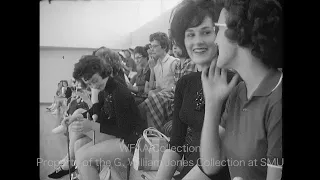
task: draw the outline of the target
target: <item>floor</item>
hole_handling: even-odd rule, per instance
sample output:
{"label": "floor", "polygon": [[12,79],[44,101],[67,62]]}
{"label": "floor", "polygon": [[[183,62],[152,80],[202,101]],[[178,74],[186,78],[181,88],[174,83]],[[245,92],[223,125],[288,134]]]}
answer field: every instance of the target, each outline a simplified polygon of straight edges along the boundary
{"label": "floor", "polygon": [[[51,104],[45,104],[40,103],[40,157],[38,160],[38,166],[40,166],[40,180],[47,180],[51,179],[46,176],[54,171],[55,167],[57,167],[58,163],[62,158],[66,156],[67,152],[67,140],[66,136],[59,134],[54,134],[50,131],[60,124],[60,121],[56,115],[52,115],[49,111],[48,113],[45,108]],[[139,173],[135,173],[133,169],[130,172],[130,180],[144,180]],[[65,176],[60,180],[68,180],[70,176]]]}

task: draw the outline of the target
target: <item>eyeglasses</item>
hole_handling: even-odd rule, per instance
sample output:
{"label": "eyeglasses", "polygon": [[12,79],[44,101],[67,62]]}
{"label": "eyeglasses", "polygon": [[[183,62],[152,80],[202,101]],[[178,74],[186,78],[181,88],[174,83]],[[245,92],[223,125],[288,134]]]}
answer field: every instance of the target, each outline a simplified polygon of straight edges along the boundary
{"label": "eyeglasses", "polygon": [[151,45],[150,43],[149,47],[150,49],[154,49],[158,47],[159,46],[161,45]]}
{"label": "eyeglasses", "polygon": [[214,23],[214,28],[216,35],[218,32],[220,27],[226,27],[228,26],[224,23]]}
{"label": "eyeglasses", "polygon": [[214,23],[214,25],[220,27],[218,26],[222,27],[226,27],[228,26],[224,23]]}

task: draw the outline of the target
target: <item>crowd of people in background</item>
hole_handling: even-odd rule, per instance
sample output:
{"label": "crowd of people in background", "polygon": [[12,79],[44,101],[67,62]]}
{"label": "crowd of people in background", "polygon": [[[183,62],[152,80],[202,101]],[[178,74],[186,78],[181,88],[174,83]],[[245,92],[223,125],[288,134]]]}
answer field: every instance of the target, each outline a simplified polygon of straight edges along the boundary
{"label": "crowd of people in background", "polygon": [[[244,180],[257,179],[275,180],[281,178],[282,164],[268,164],[268,166],[238,167],[229,165],[217,166],[206,166],[200,165],[211,159],[223,161],[227,159],[242,160],[265,158],[282,162],[282,94],[281,43],[282,10],[277,0],[263,0],[249,1],[227,0],[224,4],[218,1],[200,1],[184,0],[174,9],[173,17],[170,23],[170,36],[164,32],[155,32],[149,35],[149,43],[118,51],[105,47],[101,47],[93,51],[91,55],[83,55],[75,65],[71,81],[60,80],[52,105],[47,108],[53,115],[60,115],[62,129],[54,133],[64,133],[69,128],[71,168],[66,154],[60,162],[60,166],[48,177],[56,179],[61,178],[77,168],[83,179],[99,179],[99,173],[94,163],[86,166],[82,165],[82,161],[99,159],[110,160],[118,158],[124,161],[134,155],[130,145],[135,144],[145,128],[153,127],[170,137],[169,148],[164,152],[156,180],[192,178],[223,180],[240,177]],[[200,164],[183,166],[179,175],[173,176],[179,166],[167,166],[168,162],[183,160],[200,162]],[[200,146],[200,152],[191,153],[171,150],[179,146]],[[96,131],[95,144],[92,144],[92,131]],[[127,147],[127,152],[119,150]]]}

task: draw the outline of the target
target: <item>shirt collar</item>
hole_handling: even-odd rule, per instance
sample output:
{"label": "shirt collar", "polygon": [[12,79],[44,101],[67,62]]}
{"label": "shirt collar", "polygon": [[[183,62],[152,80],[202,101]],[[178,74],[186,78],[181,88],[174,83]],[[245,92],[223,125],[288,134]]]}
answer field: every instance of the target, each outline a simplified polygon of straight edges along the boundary
{"label": "shirt collar", "polygon": [[[252,97],[257,96],[267,96],[272,93],[272,92],[279,82],[282,74],[280,71],[273,69],[271,69],[264,78],[261,82],[258,87],[253,93]],[[244,82],[243,81],[240,87],[241,91],[240,89],[239,95],[242,100],[246,100],[247,98],[247,92],[246,87]]]}
{"label": "shirt collar", "polygon": [[159,58],[158,62],[161,63],[159,62],[164,63],[169,59],[169,54],[166,54],[164,58],[161,60]]}

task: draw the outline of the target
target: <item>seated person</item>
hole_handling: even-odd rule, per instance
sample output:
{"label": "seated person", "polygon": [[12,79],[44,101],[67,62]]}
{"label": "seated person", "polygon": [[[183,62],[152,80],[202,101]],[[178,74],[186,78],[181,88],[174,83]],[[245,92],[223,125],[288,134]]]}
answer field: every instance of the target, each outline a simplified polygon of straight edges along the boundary
{"label": "seated person", "polygon": [[146,47],[138,46],[137,46],[134,51],[134,56],[138,64],[139,69],[137,75],[136,75],[130,80],[130,84],[128,84],[128,88],[133,92],[138,95],[142,95],[144,92],[145,85],[146,81],[149,81],[150,75],[150,71],[148,63],[148,54],[145,48]]}
{"label": "seated person", "polygon": [[142,117],[146,119],[148,123],[148,126],[152,126],[164,133],[165,131],[164,125],[169,121],[173,114],[174,96],[175,87],[178,80],[183,76],[188,74],[192,72],[196,72],[196,66],[194,62],[190,59],[188,53],[187,55],[186,49],[181,48],[172,40],[173,46],[173,51],[176,56],[179,60],[176,64],[174,70],[174,74],[173,83],[169,89],[169,91],[161,91],[157,93],[151,95],[144,101],[139,105],[139,109],[140,109],[142,113]]}
{"label": "seated person", "polygon": [[56,114],[60,113],[60,108],[64,105],[66,106],[67,105],[67,101],[71,99],[68,99],[71,97],[72,93],[72,91],[70,87],[68,87],[68,82],[65,80],[63,80],[61,81],[62,85],[61,90],[61,94],[55,98],[56,102],[56,108],[55,106],[56,110],[51,114]]}
{"label": "seated person", "polygon": [[55,97],[54,95],[54,100],[51,106],[47,107],[46,109],[49,111],[54,111],[56,108],[56,96],[61,96],[60,95],[62,90],[62,85],[61,81],[60,81],[57,86],[58,86],[56,91],[56,95]]}
{"label": "seated person", "polygon": [[[174,96],[174,110],[173,115],[171,136],[168,148],[164,152],[159,169],[156,176],[155,180],[170,180],[173,178],[176,180],[184,179],[219,180],[230,180],[228,168],[223,166],[220,171],[210,177],[203,173],[197,165],[199,161],[200,153],[200,139],[205,111],[205,103],[202,89],[201,72],[200,72],[193,72],[180,78],[177,83]],[[183,1],[178,7],[174,15],[170,26],[172,38],[181,49],[185,49],[192,61],[196,64],[199,71],[209,67],[212,60],[216,58],[218,54],[218,48],[214,42],[216,37],[213,23],[217,21],[221,9],[212,1],[204,1],[197,3],[190,1]],[[188,128],[191,128],[192,138],[190,144],[186,144],[186,139]],[[183,167],[179,175],[173,176],[179,165],[182,165]]]}
{"label": "seated person", "polygon": [[137,66],[136,62],[132,59],[131,54],[131,52],[127,49],[122,51],[124,58],[123,60],[124,64],[125,73],[130,79],[133,78],[129,75],[132,74],[132,72],[137,72]]}
{"label": "seated person", "polygon": [[[70,152],[71,160],[77,159],[76,162],[80,175],[85,179],[99,179],[99,175],[96,166],[95,162],[101,158],[104,162],[109,161],[113,162],[115,158],[127,160],[133,156],[131,152],[135,149],[129,149],[130,144],[135,144],[145,128],[145,123],[141,120],[139,112],[135,104],[134,99],[127,87],[115,80],[111,75],[112,69],[110,65],[104,64],[100,58],[96,56],[83,56],[75,66],[73,77],[77,80],[81,79],[89,87],[100,90],[98,97],[98,102],[93,105],[91,109],[81,114],[74,115],[63,120],[62,124],[69,126],[70,132]],[[51,177],[60,178],[68,173],[68,159],[62,165],[58,167]],[[89,143],[92,139],[92,133],[93,129],[96,133],[96,144]],[[95,114],[99,114],[96,122],[85,119],[90,118]],[[84,161],[91,161],[91,164],[83,164]],[[74,172],[74,167],[71,168]]]}
{"label": "seated person", "polygon": [[[150,75],[150,80],[149,85],[146,89],[146,94],[147,92],[149,96],[158,92],[163,91],[171,91],[174,84],[174,74],[176,65],[179,60],[179,59],[173,57],[168,54],[169,48],[169,39],[166,33],[161,32],[158,32],[151,34],[149,38],[150,43],[151,59],[148,60],[151,72]],[[154,85],[154,80],[155,82],[155,88]]]}
{"label": "seated person", "polygon": [[[282,67],[283,47],[283,10],[278,0],[262,1],[233,1],[227,0],[220,14],[217,26],[219,26],[216,42],[219,47],[219,56],[202,75],[203,89],[205,96],[205,101],[211,102],[205,109],[205,115],[201,139],[201,163],[214,160],[218,161],[241,162],[241,164],[229,166],[230,175],[232,179],[236,178],[246,180],[282,180],[282,171],[284,159],[283,155],[282,126],[283,121],[282,116],[283,91],[282,87],[283,73],[277,69]],[[202,167],[205,174],[214,174],[220,170],[219,166],[210,165]],[[225,69],[233,69],[237,74],[233,81],[227,83],[225,75]],[[227,99],[226,108],[222,114],[220,110],[222,102]],[[236,78],[243,78],[243,83],[235,84]]]}
{"label": "seated person", "polygon": [[[94,55],[99,57],[104,61],[102,62],[110,64],[112,68],[112,72],[111,76],[116,80],[125,85],[126,85],[125,80],[123,66],[121,62],[121,58],[120,58],[119,54],[108,48],[104,47],[100,47],[100,48],[94,51],[93,54]],[[84,84],[83,84],[84,86],[86,85]]]}

